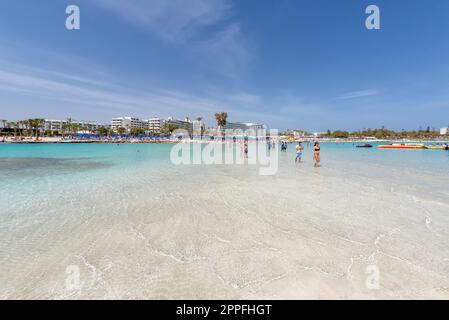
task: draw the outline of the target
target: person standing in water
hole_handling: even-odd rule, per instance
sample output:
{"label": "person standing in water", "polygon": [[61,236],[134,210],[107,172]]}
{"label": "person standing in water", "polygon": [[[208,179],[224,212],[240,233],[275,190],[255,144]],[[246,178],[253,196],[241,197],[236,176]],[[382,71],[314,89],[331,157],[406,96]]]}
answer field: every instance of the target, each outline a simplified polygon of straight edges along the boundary
{"label": "person standing in water", "polygon": [[282,141],[281,150],[281,151],[286,152],[287,152],[287,145],[285,141]]}
{"label": "person standing in water", "polygon": [[295,164],[300,163],[302,159],[302,155],[304,148],[301,143],[302,142],[298,142],[298,145],[296,147],[296,153]]}
{"label": "person standing in water", "polygon": [[314,156],[313,154],[314,165],[315,167],[319,167],[320,165],[320,144],[317,142],[315,142],[314,147]]}
{"label": "person standing in water", "polygon": [[249,150],[248,142],[248,138],[245,137],[244,144],[244,158],[247,159],[248,159],[248,150],[249,152],[248,148]]}

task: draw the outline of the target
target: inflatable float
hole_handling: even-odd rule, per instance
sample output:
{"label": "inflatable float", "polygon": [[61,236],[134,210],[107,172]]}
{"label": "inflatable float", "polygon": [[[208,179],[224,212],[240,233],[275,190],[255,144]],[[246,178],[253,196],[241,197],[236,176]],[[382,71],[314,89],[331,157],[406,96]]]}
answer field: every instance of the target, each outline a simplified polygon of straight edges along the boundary
{"label": "inflatable float", "polygon": [[383,149],[424,149],[428,148],[424,145],[422,144],[391,144],[387,145],[379,145],[378,148]]}

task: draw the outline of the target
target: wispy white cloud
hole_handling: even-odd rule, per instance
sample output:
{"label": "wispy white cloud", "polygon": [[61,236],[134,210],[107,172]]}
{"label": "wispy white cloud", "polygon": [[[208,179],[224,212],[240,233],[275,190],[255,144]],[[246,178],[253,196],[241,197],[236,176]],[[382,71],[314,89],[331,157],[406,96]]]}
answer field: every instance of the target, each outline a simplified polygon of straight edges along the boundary
{"label": "wispy white cloud", "polygon": [[[46,70],[24,66],[16,66],[15,71],[0,66],[0,92],[8,92],[20,95],[22,97],[28,97],[28,103],[25,107],[33,111],[35,98],[43,98],[50,102],[49,111],[52,105],[64,108],[64,103],[89,109],[102,110],[111,117],[125,115],[144,117],[159,116],[163,117],[171,115],[178,117],[191,116],[189,117],[202,116],[212,124],[213,120],[213,114],[218,111],[226,111],[230,113],[233,121],[259,121],[271,118],[267,113],[256,110],[250,110],[239,107],[247,101],[261,102],[257,97],[247,94],[223,94],[219,96],[197,96],[177,91],[157,89],[147,90],[140,90],[113,83],[109,83],[95,79],[57,71]],[[232,104],[228,97],[233,97],[240,101]],[[67,108],[66,112],[73,115],[75,110]],[[44,116],[53,117],[52,113]],[[6,101],[0,99],[0,104]],[[85,114],[79,116],[86,118]]]}
{"label": "wispy white cloud", "polygon": [[258,104],[262,101],[261,97],[257,95],[246,93],[238,93],[240,94],[233,95],[229,97],[230,100],[243,103],[246,104],[252,104],[250,105]]}
{"label": "wispy white cloud", "polygon": [[188,55],[193,56],[194,60],[201,61],[212,69],[226,76],[234,78],[244,71],[250,60],[249,46],[242,32],[239,22],[232,21],[232,7],[228,0],[112,0],[92,0],[88,3],[93,3],[116,15],[124,21],[130,24],[143,29],[157,36],[162,40],[184,49]]}
{"label": "wispy white cloud", "polygon": [[[84,78],[58,72],[34,72],[33,75],[10,71],[0,70],[0,90],[42,97],[55,101],[64,101],[84,105],[98,106],[116,110],[117,113],[132,113],[145,114],[145,112],[173,112],[179,110],[187,112],[209,111],[215,104],[209,101],[174,92],[153,92],[142,94],[135,92],[131,89],[112,84],[106,84],[93,79]],[[95,87],[90,84],[93,83],[102,84],[101,87]],[[83,79],[82,83],[79,83],[78,79]]]}
{"label": "wispy white cloud", "polygon": [[179,44],[189,41],[205,28],[216,24],[224,20],[229,15],[230,6],[227,0],[153,0],[91,0],[90,2],[95,4],[114,13],[127,22],[136,26],[144,28],[149,31],[168,41]]}
{"label": "wispy white cloud", "polygon": [[237,24],[231,24],[224,30],[215,34],[213,38],[199,43],[190,49],[196,56],[200,56],[204,63],[206,63],[220,73],[230,78],[238,78],[247,68],[251,60],[251,56],[248,47],[247,42],[242,34],[240,26]]}
{"label": "wispy white cloud", "polygon": [[380,91],[376,89],[371,89],[367,90],[363,90],[351,92],[344,94],[336,98],[338,100],[354,99],[357,98],[372,96],[380,94]]}

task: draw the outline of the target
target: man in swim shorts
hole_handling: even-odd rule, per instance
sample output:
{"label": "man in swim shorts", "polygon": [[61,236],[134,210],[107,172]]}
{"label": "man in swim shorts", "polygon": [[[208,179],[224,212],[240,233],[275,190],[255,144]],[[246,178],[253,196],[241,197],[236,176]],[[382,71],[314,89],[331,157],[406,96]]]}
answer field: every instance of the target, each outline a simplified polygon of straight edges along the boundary
{"label": "man in swim shorts", "polygon": [[301,143],[300,141],[296,147],[296,153],[295,164],[301,162],[302,158],[302,153],[304,149],[304,148]]}

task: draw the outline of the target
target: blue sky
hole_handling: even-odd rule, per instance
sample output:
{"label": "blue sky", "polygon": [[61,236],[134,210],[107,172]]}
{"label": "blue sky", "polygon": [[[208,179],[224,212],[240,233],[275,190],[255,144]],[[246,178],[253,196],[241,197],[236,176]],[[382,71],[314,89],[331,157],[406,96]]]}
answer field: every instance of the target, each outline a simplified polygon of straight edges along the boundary
{"label": "blue sky", "polygon": [[[314,131],[342,129],[353,130],[385,126],[399,130],[430,126],[438,128],[449,125],[449,0],[370,0],[69,0],[2,0],[0,14],[0,117],[12,120],[35,117],[107,121],[116,116],[129,115],[145,118],[156,116],[203,117],[209,125],[214,125],[213,114],[219,111],[228,111],[230,121],[261,122],[278,129],[299,128]],[[71,4],[79,5],[81,12],[81,30],[69,31],[65,28],[65,7]],[[365,25],[365,8],[370,4],[379,5],[381,12],[381,30],[366,30]]]}

